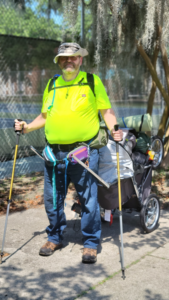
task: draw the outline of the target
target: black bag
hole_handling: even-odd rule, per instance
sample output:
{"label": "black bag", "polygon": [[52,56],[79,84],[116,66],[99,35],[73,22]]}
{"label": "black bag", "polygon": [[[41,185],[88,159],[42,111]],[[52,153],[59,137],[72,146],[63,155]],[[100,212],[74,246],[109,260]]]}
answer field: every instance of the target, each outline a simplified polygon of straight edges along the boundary
{"label": "black bag", "polygon": [[134,151],[138,152],[137,151],[144,153],[142,154],[146,154],[146,153],[148,150],[151,144],[151,138],[149,136],[142,132],[139,132],[138,135],[136,142],[136,147],[135,145]]}

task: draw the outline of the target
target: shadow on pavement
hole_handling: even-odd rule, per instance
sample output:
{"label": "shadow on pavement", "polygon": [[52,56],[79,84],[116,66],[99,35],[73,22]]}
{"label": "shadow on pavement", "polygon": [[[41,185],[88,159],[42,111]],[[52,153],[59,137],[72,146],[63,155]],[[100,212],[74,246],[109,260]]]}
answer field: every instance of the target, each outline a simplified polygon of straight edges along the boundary
{"label": "shadow on pavement", "polygon": [[10,258],[14,255],[25,246],[33,239],[38,235],[40,235],[46,232],[46,230],[44,230],[40,232],[34,232],[33,236],[20,247],[15,251],[11,254],[5,259],[2,260],[2,265],[4,263]]}
{"label": "shadow on pavement", "polygon": [[[24,265],[20,264],[17,265],[11,262],[8,266],[4,264],[1,270],[1,282],[0,299],[15,300],[19,299],[25,300],[30,299],[43,300],[48,299],[71,300],[75,299],[80,293],[83,299],[103,300],[103,298],[100,294],[99,290],[91,287],[100,282],[99,277],[106,278],[110,275],[103,262],[92,265],[85,265],[73,258],[73,252],[70,256],[70,247],[66,254],[63,248],[63,261],[66,257],[66,262],[62,262],[62,255],[53,258],[53,263],[56,266],[51,268],[51,270],[46,270],[43,264],[43,259],[47,265],[48,262],[46,257],[42,259],[42,264],[40,268],[34,268],[29,266],[28,270],[24,270]],[[164,224],[152,233],[150,234],[143,234],[139,220],[139,215],[129,217],[125,214],[123,214],[123,230],[125,235],[124,242],[124,256],[125,254],[125,250],[130,250],[130,254],[132,255],[131,249],[134,251],[141,249],[149,245],[149,251],[153,250],[158,247],[164,244],[169,236],[169,228],[165,224],[165,220],[163,219]],[[112,226],[107,223],[102,223],[102,239],[100,249],[101,253],[105,243],[109,244],[109,248],[106,250],[111,252],[111,244],[117,246],[120,250],[120,243],[119,236],[120,232],[119,225],[119,220],[118,216],[114,216],[114,220]],[[68,220],[65,234],[64,245],[71,243],[74,245],[78,244],[82,245],[82,236],[80,228],[80,219],[76,220]],[[151,300],[167,300],[161,296],[163,295],[152,293],[154,292],[143,287],[144,299]],[[7,258],[3,261],[5,262],[12,256],[22,249],[33,239],[37,236],[43,234],[45,230],[38,232],[34,232],[32,237]],[[107,295],[104,298],[104,300],[109,300],[113,299],[113,280],[111,291],[107,291]],[[92,290],[92,299],[90,293],[83,293],[83,291],[90,291]],[[105,262],[109,263],[110,253]],[[63,265],[64,266],[57,269],[57,264]],[[73,263],[69,261],[69,257],[74,259]],[[74,225],[75,221],[77,231],[74,230]],[[8,288],[3,283],[8,282]],[[114,273],[113,267],[111,275]],[[91,277],[95,280],[90,281]],[[145,254],[146,250],[142,253]]]}

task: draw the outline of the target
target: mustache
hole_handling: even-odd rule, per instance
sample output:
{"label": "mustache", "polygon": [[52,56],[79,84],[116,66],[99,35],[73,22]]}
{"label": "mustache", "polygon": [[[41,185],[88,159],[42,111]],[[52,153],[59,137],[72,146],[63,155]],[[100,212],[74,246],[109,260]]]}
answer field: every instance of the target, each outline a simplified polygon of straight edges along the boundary
{"label": "mustache", "polygon": [[75,69],[75,65],[76,64],[72,63],[65,62],[63,66],[64,68],[68,65],[70,65],[74,67]]}

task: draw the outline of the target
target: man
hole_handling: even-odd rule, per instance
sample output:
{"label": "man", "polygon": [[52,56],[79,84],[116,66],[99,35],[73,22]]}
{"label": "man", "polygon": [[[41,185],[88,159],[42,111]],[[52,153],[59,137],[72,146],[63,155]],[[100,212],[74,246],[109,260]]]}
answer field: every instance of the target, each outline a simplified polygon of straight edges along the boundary
{"label": "man", "polygon": [[[15,128],[21,131],[22,125],[25,134],[45,126],[45,133],[47,141],[53,152],[60,163],[55,166],[55,179],[57,199],[57,208],[53,209],[53,194],[52,175],[53,167],[49,166],[45,163],[44,174],[44,202],[50,225],[46,229],[48,236],[48,241],[41,248],[39,254],[46,256],[50,255],[56,250],[62,247],[63,232],[66,225],[66,220],[64,212],[64,206],[65,192],[70,182],[74,183],[77,192],[82,206],[81,224],[84,246],[82,258],[82,262],[87,263],[94,263],[97,259],[97,247],[100,241],[101,229],[100,211],[97,199],[97,179],[79,164],[75,164],[69,163],[67,167],[67,183],[65,183],[65,165],[64,160],[69,152],[77,147],[79,142],[84,142],[89,143],[97,134],[99,130],[99,124],[98,111],[100,111],[114,139],[119,142],[122,138],[122,130],[114,131],[114,126],[116,123],[116,118],[103,85],[98,76],[94,75],[94,94],[89,85],[82,85],[87,82],[87,73],[79,70],[84,56],[88,55],[88,52],[75,43],[62,43],[58,50],[58,55],[54,58],[54,62],[57,63],[62,71],[62,76],[59,76],[53,83],[53,88],[50,92],[49,85],[49,81],[43,95],[43,103],[41,113],[34,121],[29,124],[15,120]],[[98,150],[91,148],[89,166],[94,172],[98,173]]]}

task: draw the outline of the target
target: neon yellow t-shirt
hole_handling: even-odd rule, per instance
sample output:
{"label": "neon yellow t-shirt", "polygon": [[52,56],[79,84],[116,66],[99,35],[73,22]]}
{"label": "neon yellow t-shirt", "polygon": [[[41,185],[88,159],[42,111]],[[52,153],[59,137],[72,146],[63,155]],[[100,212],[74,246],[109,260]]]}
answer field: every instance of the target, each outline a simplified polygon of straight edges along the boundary
{"label": "neon yellow t-shirt", "polygon": [[54,100],[53,105],[49,110],[48,108],[52,103],[54,92],[52,89],[48,94],[48,89],[49,81],[44,92],[43,99],[43,103],[41,112],[43,113],[47,112],[47,117],[45,127],[45,134],[47,139],[50,144],[70,144],[76,142],[82,141],[86,141],[90,139],[96,135],[99,129],[99,125],[98,110],[111,108],[110,102],[104,87],[100,79],[97,75],[94,75],[94,87],[96,98],[94,95],[89,85],[85,85],[71,86],[73,84],[78,84],[82,79],[82,83],[87,83],[87,73],[80,71],[77,77],[73,80],[67,82],[63,80],[62,76],[59,76],[55,83],[55,87],[62,87],[55,90],[55,96]]}

